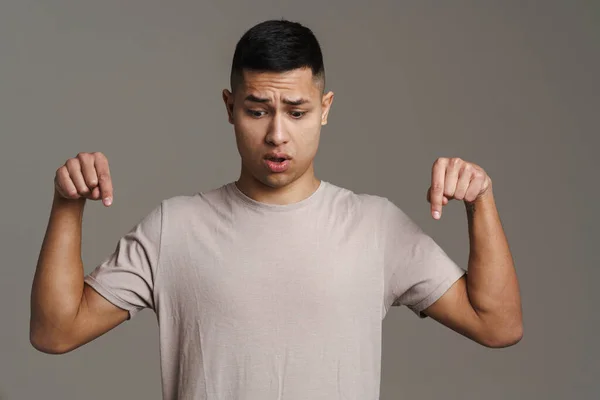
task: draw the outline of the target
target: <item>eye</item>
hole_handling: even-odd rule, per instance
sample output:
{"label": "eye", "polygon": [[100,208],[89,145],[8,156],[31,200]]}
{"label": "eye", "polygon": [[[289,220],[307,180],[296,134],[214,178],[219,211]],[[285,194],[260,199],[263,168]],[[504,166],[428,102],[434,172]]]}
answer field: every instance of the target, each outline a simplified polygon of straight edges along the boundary
{"label": "eye", "polygon": [[306,113],[305,111],[291,111],[290,114],[293,118],[298,119],[303,117]]}
{"label": "eye", "polygon": [[247,114],[254,118],[259,118],[263,116],[267,112],[260,110],[253,110],[250,109],[246,110],[246,112]]}

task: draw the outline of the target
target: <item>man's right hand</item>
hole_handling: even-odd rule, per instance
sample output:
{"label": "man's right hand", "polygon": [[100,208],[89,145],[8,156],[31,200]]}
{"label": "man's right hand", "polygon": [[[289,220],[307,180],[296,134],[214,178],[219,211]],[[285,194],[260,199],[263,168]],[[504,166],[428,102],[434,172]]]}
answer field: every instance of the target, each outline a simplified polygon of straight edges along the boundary
{"label": "man's right hand", "polygon": [[98,200],[102,199],[104,205],[108,207],[112,204],[113,198],[113,190],[108,161],[104,154],[100,152],[89,153],[81,152],[75,157],[68,159],[65,164],[58,168],[55,175],[55,191],[62,197],[69,200],[84,199]]}

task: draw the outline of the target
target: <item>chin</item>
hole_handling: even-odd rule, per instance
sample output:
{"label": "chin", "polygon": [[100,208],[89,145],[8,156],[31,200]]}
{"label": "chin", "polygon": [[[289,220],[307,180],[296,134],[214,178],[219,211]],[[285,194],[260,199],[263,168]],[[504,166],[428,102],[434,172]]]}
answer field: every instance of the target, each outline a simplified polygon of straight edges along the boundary
{"label": "chin", "polygon": [[271,174],[273,175],[268,175],[263,179],[259,179],[262,183],[270,187],[275,189],[287,186],[295,180],[291,175],[287,174]]}

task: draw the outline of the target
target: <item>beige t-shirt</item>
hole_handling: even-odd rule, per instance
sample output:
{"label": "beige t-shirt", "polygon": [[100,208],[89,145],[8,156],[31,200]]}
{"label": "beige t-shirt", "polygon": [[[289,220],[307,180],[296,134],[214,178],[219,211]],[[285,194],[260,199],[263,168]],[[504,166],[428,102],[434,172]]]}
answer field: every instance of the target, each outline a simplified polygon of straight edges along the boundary
{"label": "beige t-shirt", "polygon": [[258,202],[244,195],[233,182],[209,191],[166,199],[118,241],[117,249],[85,278],[86,282],[114,304],[129,311],[131,317],[144,308],[152,308],[158,317],[163,391],[164,399],[235,400],[362,400],[379,399],[382,321],[391,305],[405,305],[422,317],[421,311],[438,299],[465,271],[456,265],[437,244],[388,199],[373,195],[359,194],[322,180],[319,187],[308,199],[289,205],[271,205]]}

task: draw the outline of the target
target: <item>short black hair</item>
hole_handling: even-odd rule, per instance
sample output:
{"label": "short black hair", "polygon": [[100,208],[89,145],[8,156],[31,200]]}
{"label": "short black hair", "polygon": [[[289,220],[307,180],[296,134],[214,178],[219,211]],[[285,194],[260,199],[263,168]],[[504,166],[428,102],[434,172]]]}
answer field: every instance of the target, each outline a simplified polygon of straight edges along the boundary
{"label": "short black hair", "polygon": [[325,84],[325,75],[322,51],[319,43],[313,32],[308,28],[299,23],[283,19],[279,20],[267,20],[252,27],[241,37],[236,46],[233,59],[230,78],[231,90],[234,91],[237,85],[241,83],[244,70],[267,72],[284,72],[300,68],[311,68],[314,78],[320,80],[323,89]]}

